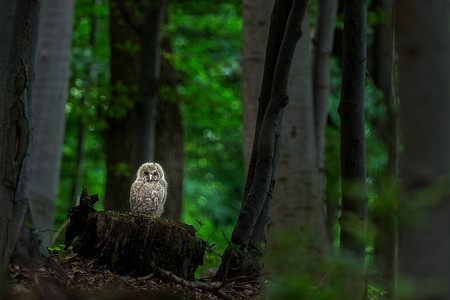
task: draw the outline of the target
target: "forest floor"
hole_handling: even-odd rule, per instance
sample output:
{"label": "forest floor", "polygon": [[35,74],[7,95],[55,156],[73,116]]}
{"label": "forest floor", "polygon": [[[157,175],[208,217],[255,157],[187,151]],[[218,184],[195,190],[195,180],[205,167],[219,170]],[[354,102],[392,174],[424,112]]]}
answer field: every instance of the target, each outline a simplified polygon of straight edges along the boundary
{"label": "forest floor", "polygon": [[242,282],[230,281],[219,286],[219,283],[202,282],[203,288],[190,287],[176,279],[158,272],[141,278],[129,276],[120,276],[110,271],[106,267],[97,265],[95,260],[87,260],[76,256],[68,258],[56,255],[55,259],[63,272],[50,271],[43,268],[36,270],[29,270],[17,265],[10,264],[10,275],[12,282],[8,299],[71,299],[75,300],[98,299],[112,299],[116,300],[129,299],[190,299],[194,300],[213,299],[264,299],[261,295],[262,284],[257,281],[246,281]]}

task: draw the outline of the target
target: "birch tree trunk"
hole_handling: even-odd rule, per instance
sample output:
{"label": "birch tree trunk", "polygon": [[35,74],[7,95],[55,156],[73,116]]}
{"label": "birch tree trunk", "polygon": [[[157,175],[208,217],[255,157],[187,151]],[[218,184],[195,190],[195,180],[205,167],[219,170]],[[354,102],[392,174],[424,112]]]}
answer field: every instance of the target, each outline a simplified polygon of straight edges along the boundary
{"label": "birch tree trunk", "polygon": [[412,280],[414,291],[409,299],[450,299],[450,255],[450,196],[449,185],[450,163],[450,120],[449,116],[450,106],[450,36],[449,32],[450,16],[450,1],[427,1],[425,6],[423,1],[413,0],[396,0],[394,9],[395,21],[395,33],[398,53],[399,95],[401,102],[400,116],[401,132],[404,148],[400,158],[400,176],[405,196],[399,207],[399,211],[404,213],[405,219],[401,219],[400,243],[401,277]]}
{"label": "birch tree trunk", "polygon": [[33,136],[30,153],[30,195],[36,227],[44,232],[44,243],[48,244],[52,231],[59,178],[65,118],[65,106],[67,98],[69,75],[73,14],[74,4],[73,0],[62,1],[56,0],[44,0],[42,4],[39,36],[37,46],[36,75],[33,98],[33,121],[34,125]]}

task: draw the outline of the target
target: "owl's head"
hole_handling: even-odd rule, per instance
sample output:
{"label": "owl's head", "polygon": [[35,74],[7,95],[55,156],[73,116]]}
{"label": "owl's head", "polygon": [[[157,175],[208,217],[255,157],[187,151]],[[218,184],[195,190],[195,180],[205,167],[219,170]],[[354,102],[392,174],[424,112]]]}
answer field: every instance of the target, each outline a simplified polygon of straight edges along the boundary
{"label": "owl's head", "polygon": [[144,163],[139,169],[137,175],[137,179],[142,179],[147,182],[155,182],[164,179],[164,172],[161,166],[157,163]]}

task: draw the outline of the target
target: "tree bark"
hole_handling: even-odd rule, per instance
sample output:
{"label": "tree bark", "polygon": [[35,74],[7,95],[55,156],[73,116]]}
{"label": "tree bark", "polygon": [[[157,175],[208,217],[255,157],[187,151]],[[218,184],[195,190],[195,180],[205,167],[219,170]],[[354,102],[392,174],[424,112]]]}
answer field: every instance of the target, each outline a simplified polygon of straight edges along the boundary
{"label": "tree bark", "polygon": [[[375,85],[383,91],[385,104],[387,109],[386,120],[382,127],[382,137],[388,149],[388,166],[386,172],[387,180],[383,183],[390,186],[394,185],[398,175],[398,117],[397,113],[398,109],[397,101],[395,93],[394,74],[395,55],[394,44],[392,10],[393,0],[379,0],[374,3],[377,9],[382,9],[386,14],[389,23],[380,23],[375,27],[374,62],[374,75],[373,77]],[[375,207],[374,216],[374,221],[376,228],[376,236],[374,248],[375,265],[390,297],[395,295],[397,276],[398,234],[396,210],[397,204],[395,199],[386,195],[379,198]]]}
{"label": "tree bark", "polygon": [[[112,93],[111,97],[117,102],[113,103],[106,121],[108,126],[104,134],[106,161],[106,176],[105,199],[104,203],[105,209],[120,211],[130,211],[128,202],[130,186],[134,180],[133,164],[133,148],[135,139],[133,130],[138,124],[136,113],[132,108],[138,97],[137,90],[138,75],[136,71],[139,65],[139,60],[136,55],[135,49],[139,44],[139,37],[136,29],[132,28],[124,21],[126,15],[130,19],[130,15],[123,8],[123,0],[112,0],[110,4],[110,48],[111,54],[110,65]],[[123,45],[128,45],[129,50]],[[111,112],[114,108],[116,112]]]}
{"label": "tree bark", "polygon": [[[265,68],[258,112],[254,146],[243,200],[243,205],[231,238],[231,243],[224,253],[221,265],[216,275],[216,279],[221,280],[229,276],[244,275],[258,275],[262,267],[262,249],[260,244],[253,244],[257,242],[265,242],[265,233],[270,219],[260,217],[264,207],[269,208],[274,184],[278,157],[279,139],[283,113],[284,109],[288,102],[287,89],[289,71],[296,44],[302,33],[301,28],[307,6],[308,1],[282,1],[277,0],[273,9],[266,55]],[[252,237],[256,231],[264,233],[256,240]]]}
{"label": "tree bark", "polygon": [[395,33],[398,54],[399,96],[401,100],[400,116],[401,134],[404,148],[400,157],[400,177],[405,195],[399,206],[399,210],[405,218],[400,218],[400,256],[402,260],[400,266],[401,276],[412,281],[414,290],[409,299],[450,299],[450,268],[450,222],[448,217],[450,213],[449,179],[450,169],[450,136],[448,132],[450,121],[448,114],[450,110],[450,36],[449,32],[450,16],[450,1],[427,1],[426,5],[421,1],[414,1],[397,0],[394,5]]}
{"label": "tree bark", "polygon": [[160,75],[161,45],[161,34],[160,25],[162,24],[165,7],[163,0],[147,0],[144,5],[145,13],[142,22],[142,32],[139,55],[138,83],[139,99],[134,109],[136,110],[138,123],[134,130],[136,131],[134,145],[134,151],[135,151],[133,163],[133,174],[135,174],[141,165],[146,162],[153,161],[155,156],[155,139],[156,113]]}
{"label": "tree bark", "polygon": [[333,242],[333,232],[339,204],[325,197],[325,192],[326,178],[324,162],[325,142],[328,113],[328,105],[330,89],[330,58],[332,54],[333,48],[335,29],[335,20],[339,1],[335,0],[320,0],[318,3],[318,9],[316,25],[315,42],[313,64],[313,84],[314,112],[315,132],[317,147],[317,158],[320,175],[321,185],[323,189],[322,198],[326,202],[327,229],[329,240]]}
{"label": "tree bark", "polygon": [[328,113],[328,99],[330,91],[330,59],[332,52],[334,37],[334,27],[338,4],[338,0],[320,0],[318,3],[318,10],[316,27],[315,42],[313,68],[313,87],[314,109],[315,132],[317,147],[317,151],[318,155],[317,159],[321,178],[323,183],[325,177],[324,162],[325,137]]}
{"label": "tree bark", "polygon": [[361,221],[364,229],[366,220],[367,210],[367,195],[365,161],[364,111],[364,97],[366,62],[366,18],[367,6],[365,1],[353,0],[346,0],[344,4],[344,50],[341,99],[338,110],[341,118],[341,155],[342,200],[341,235],[341,248],[355,256],[359,260],[359,264],[363,269],[365,253],[365,242],[353,234],[351,227],[356,226],[355,222]]}
{"label": "tree bark", "polygon": [[[309,29],[308,19],[306,19],[303,32],[305,37],[300,40],[295,51],[289,76],[288,89],[289,99],[289,109],[285,111],[283,118],[283,125],[282,142],[277,171],[277,181],[274,191],[272,206],[272,216],[271,231],[269,235],[268,250],[277,249],[277,245],[280,241],[276,237],[290,233],[292,244],[296,251],[307,252],[309,262],[328,254],[330,249],[327,234],[322,199],[322,188],[318,162],[312,90]],[[301,266],[294,266],[290,260],[286,260],[286,265],[282,266],[277,260],[277,268],[290,269],[296,269]]]}
{"label": "tree bark", "polygon": [[37,47],[36,76],[34,88],[33,103],[33,118],[34,128],[30,154],[30,195],[36,227],[43,232],[44,244],[48,244],[53,228],[54,216],[59,178],[64,130],[65,110],[68,88],[73,15],[73,1],[43,0],[39,36]]}
{"label": "tree bark", "polygon": [[0,212],[0,276],[5,277],[8,271],[9,264],[12,260],[25,262],[29,266],[36,266],[50,263],[50,259],[39,238],[39,233],[31,228],[33,223],[28,187],[29,175],[29,147],[31,140],[31,112],[32,106],[31,101],[34,81],[33,77],[39,19],[40,1],[18,1],[1,1],[0,6],[0,21],[2,29],[0,33],[0,97],[1,101],[0,110],[0,144],[4,146],[0,148],[0,163],[1,167],[0,196],[2,208]]}
{"label": "tree bark", "polygon": [[245,173],[248,173],[248,167],[250,162],[252,147],[254,140],[255,131],[258,107],[258,99],[262,81],[265,53],[265,49],[267,42],[270,18],[270,14],[275,0],[243,0],[243,7],[242,46],[242,63],[243,67],[242,82],[243,121],[243,139],[244,159]]}
{"label": "tree bark", "polygon": [[357,262],[356,278],[351,279],[357,298],[362,298],[365,292],[363,278],[364,274],[365,244],[367,209],[367,193],[365,159],[364,103],[364,97],[366,66],[366,23],[367,5],[366,1],[356,0],[344,0],[344,11],[343,64],[341,98],[338,110],[341,119],[340,146],[341,175],[342,187],[342,208],[340,220],[341,230],[340,244],[341,252],[345,257],[349,255]]}

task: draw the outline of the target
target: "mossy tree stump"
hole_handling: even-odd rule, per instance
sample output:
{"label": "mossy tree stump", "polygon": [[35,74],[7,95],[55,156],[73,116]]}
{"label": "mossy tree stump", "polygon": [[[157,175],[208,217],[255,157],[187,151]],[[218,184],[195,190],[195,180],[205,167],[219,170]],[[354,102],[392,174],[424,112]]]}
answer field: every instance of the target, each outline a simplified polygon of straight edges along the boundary
{"label": "mossy tree stump", "polygon": [[203,263],[203,258],[205,250],[205,241],[195,237],[195,230],[193,226],[162,218],[144,215],[111,211],[96,211],[93,207],[94,203],[98,201],[98,195],[88,195],[84,188],[79,205],[72,208],[67,215],[71,221],[66,231],[65,242],[67,247],[72,244],[73,240],[78,236],[73,245],[73,249],[78,255],[88,258],[95,258],[99,264],[105,265],[119,275],[144,276],[152,273],[155,266],[172,272],[179,277],[189,280],[194,280],[194,273],[198,266]]}

